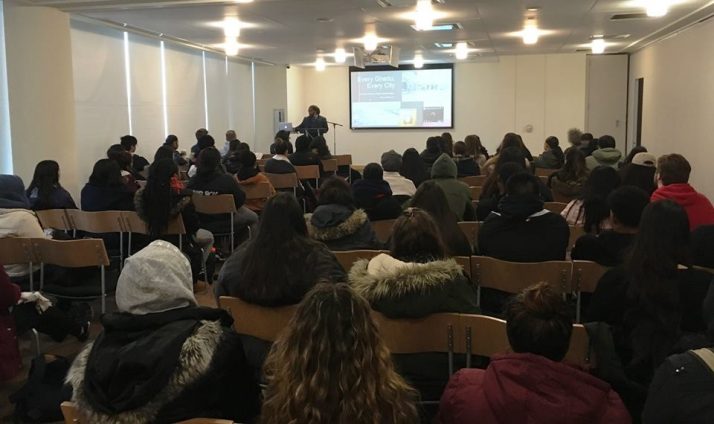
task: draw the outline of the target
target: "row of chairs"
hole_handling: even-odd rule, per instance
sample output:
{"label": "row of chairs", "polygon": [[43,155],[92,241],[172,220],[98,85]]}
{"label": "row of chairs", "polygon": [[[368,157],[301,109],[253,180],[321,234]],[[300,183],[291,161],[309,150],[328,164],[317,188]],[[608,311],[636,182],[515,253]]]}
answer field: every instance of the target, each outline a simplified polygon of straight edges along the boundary
{"label": "row of chairs", "polygon": [[[81,413],[75,403],[67,401],[61,403],[61,408],[65,424],[92,424],[83,418]],[[232,420],[205,418],[197,418],[185,421],[176,424],[233,424]]]}
{"label": "row of chairs", "polygon": [[[511,294],[515,294],[532,285],[544,281],[548,283],[557,291],[564,295],[573,295],[576,300],[576,322],[581,322],[581,303],[582,293],[593,293],[598,282],[608,268],[591,261],[552,261],[532,263],[510,262],[484,256],[462,256],[453,258],[463,267],[464,271],[476,288],[477,296],[477,303],[481,305],[481,288],[494,289]],[[345,270],[349,270],[355,262],[361,259],[370,259],[387,251],[363,250],[333,252],[339,262]]]}

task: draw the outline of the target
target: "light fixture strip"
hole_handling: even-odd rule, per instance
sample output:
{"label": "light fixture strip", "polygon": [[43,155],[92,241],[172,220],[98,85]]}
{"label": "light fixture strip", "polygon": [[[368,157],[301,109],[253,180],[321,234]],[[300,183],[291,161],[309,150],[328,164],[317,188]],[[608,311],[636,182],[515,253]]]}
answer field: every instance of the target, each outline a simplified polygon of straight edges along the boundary
{"label": "light fixture strip", "polygon": [[127,100],[128,128],[128,134],[133,134],[133,127],[132,123],[133,119],[132,114],[132,101],[131,78],[130,48],[129,45],[129,36],[128,32],[124,31],[123,34],[124,65],[125,69],[125,80]]}
{"label": "light fixture strip", "polygon": [[204,100],[205,122],[205,128],[209,128],[208,107],[208,99],[207,84],[206,63],[206,59],[205,50],[202,53],[202,60],[203,82]]}
{"label": "light fixture strip", "polygon": [[162,94],[163,116],[164,129],[165,137],[169,135],[168,125],[167,94],[166,71],[165,49],[165,45],[163,39],[160,43],[160,53],[161,75]]}

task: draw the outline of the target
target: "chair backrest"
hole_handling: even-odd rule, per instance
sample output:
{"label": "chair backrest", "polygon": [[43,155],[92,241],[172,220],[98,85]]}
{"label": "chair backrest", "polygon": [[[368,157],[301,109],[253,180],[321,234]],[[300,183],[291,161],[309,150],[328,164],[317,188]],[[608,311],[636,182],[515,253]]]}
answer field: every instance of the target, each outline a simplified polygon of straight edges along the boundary
{"label": "chair backrest", "polygon": [[123,211],[121,215],[124,223],[124,227],[126,232],[145,235],[149,234],[148,226],[145,221],[140,218],[136,212],[132,211]]}
{"label": "chair backrest", "polygon": [[471,273],[471,257],[469,256],[456,256],[452,258],[463,268],[465,275],[467,275],[470,279]]}
{"label": "chair backrest", "polygon": [[232,424],[235,422],[231,420],[222,419],[206,418],[195,418],[188,420],[180,422],[176,424]]}
{"label": "chair backrest", "polygon": [[385,251],[379,250],[351,250],[349,251],[333,251],[338,261],[345,271],[349,272],[353,264],[357,261],[361,259],[370,259],[382,253],[385,253]]}
{"label": "chair backrest", "polygon": [[337,166],[348,166],[352,165],[352,155],[350,154],[346,154],[344,155],[333,155],[332,158],[337,161]]}
{"label": "chair backrest", "polygon": [[586,234],[584,227],[580,226],[576,226],[570,225],[569,228],[570,232],[568,250],[572,249],[578,239],[582,236]]}
{"label": "chair backrest", "polygon": [[207,195],[202,195],[194,193],[192,199],[196,212],[209,215],[212,214],[231,214],[237,212],[235,205],[234,196],[231,194]]}
{"label": "chair backrest", "polygon": [[109,266],[109,259],[102,239],[89,239],[69,240],[65,241],[46,239],[32,239],[32,245],[38,260],[44,264],[48,264],[71,268],[75,268],[95,266]]}
{"label": "chair backrest", "polygon": [[275,189],[292,189],[297,188],[299,183],[297,174],[295,173],[281,174],[265,173],[266,177],[271,181],[271,183]]}
{"label": "chair backrest", "polygon": [[482,186],[470,186],[469,189],[471,194],[471,198],[472,200],[479,199],[481,195],[482,190]]}
{"label": "chair backrest", "polygon": [[479,221],[462,221],[457,223],[461,230],[465,235],[469,241],[470,245],[472,246],[476,245],[476,241],[478,240]]}
{"label": "chair backrest", "polygon": [[553,173],[558,171],[557,169],[541,168],[535,168],[535,175],[539,177],[548,177]]}
{"label": "chair backrest", "polygon": [[234,320],[234,329],[239,334],[252,336],[262,340],[272,342],[276,340],[280,332],[287,327],[289,322],[296,310],[296,306],[274,307],[264,307],[247,303],[238,298],[221,296],[219,299],[219,304],[220,308],[227,310],[232,316]]}
{"label": "chair backrest", "polygon": [[572,282],[571,284],[573,292],[578,292],[593,293],[595,290],[600,279],[608,269],[608,268],[601,265],[595,262],[580,260],[573,260]]}
{"label": "chair backrest", "polygon": [[89,212],[75,209],[71,209],[66,211],[68,218],[74,230],[84,231],[97,234],[102,233],[121,233],[125,231],[124,224],[121,211],[111,211]]}
{"label": "chair backrest", "polygon": [[66,213],[66,209],[51,209],[49,210],[43,210],[35,212],[44,230],[48,228],[67,231],[73,229]]}
{"label": "chair backrest", "polygon": [[506,331],[506,324],[505,320],[483,315],[460,314],[464,331],[465,345],[465,350],[458,352],[491,357],[496,354],[506,353],[511,351]]}
{"label": "chair backrest", "polygon": [[545,201],[544,206],[545,209],[557,214],[560,214],[567,205],[567,203],[553,202],[546,202]]}
{"label": "chair backrest", "polygon": [[570,345],[564,361],[586,368],[592,368],[594,364],[591,358],[590,340],[587,331],[583,325],[579,324],[574,324],[570,342]]}
{"label": "chair backrest", "polygon": [[65,424],[84,424],[86,421],[80,418],[80,414],[78,409],[75,403],[67,401],[61,403],[61,409],[64,419]]}
{"label": "chair backrest", "polygon": [[383,243],[387,242],[390,238],[392,233],[392,229],[394,224],[397,220],[380,220],[378,221],[371,221],[372,226],[379,241]]}
{"label": "chair backrest", "polygon": [[477,176],[468,176],[459,178],[459,180],[465,183],[469,186],[483,186],[484,183],[487,177],[484,175],[481,175]]}
{"label": "chair backrest", "polygon": [[471,260],[472,272],[472,281],[480,288],[491,288],[514,294],[519,292],[528,287],[539,282],[547,282],[558,292],[564,294],[570,291],[569,285],[572,266],[571,262],[565,261],[552,261],[533,263],[509,262],[483,256],[472,256]]}
{"label": "chair backrest", "polygon": [[433,352],[458,352],[463,351],[463,340],[457,335],[462,333],[461,321],[458,314],[450,313],[439,313],[416,319],[391,319],[373,310],[372,315],[378,327],[382,339],[393,354],[403,354]]}
{"label": "chair backrest", "polygon": [[241,185],[241,189],[243,190],[246,195],[246,199],[250,200],[259,199],[266,199],[270,197],[271,193],[270,187],[270,183],[264,182],[258,183]]}
{"label": "chair backrest", "polygon": [[322,160],[323,171],[328,172],[336,172],[338,167],[338,162],[337,160],[333,158],[334,159],[328,159]]}
{"label": "chair backrest", "polygon": [[538,177],[543,183],[543,184],[547,185],[549,177],[547,176],[538,176]]}
{"label": "chair backrest", "polygon": [[553,198],[555,202],[564,203],[568,203],[576,198],[578,196],[566,196],[561,194],[554,190],[552,192]]}
{"label": "chair backrest", "polygon": [[5,237],[0,239],[0,265],[31,264],[29,263],[38,262],[32,246],[32,239],[26,238]]}
{"label": "chair backrest", "polygon": [[312,179],[319,179],[320,175],[319,166],[317,165],[306,165],[302,166],[295,166],[296,171],[299,179],[301,180]]}

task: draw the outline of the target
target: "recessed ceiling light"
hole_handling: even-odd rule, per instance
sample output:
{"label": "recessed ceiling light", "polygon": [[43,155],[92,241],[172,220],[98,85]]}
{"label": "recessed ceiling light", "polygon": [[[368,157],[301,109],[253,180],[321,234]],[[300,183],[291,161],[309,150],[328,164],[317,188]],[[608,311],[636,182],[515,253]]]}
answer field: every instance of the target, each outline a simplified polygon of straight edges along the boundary
{"label": "recessed ceiling light", "polygon": [[369,52],[371,52],[377,49],[379,41],[379,38],[373,33],[367,33],[363,38],[363,42],[365,49]]}
{"label": "recessed ceiling light", "polygon": [[440,49],[449,49],[454,47],[454,43],[450,42],[436,42],[435,41],[434,46]]}
{"label": "recessed ceiling light", "polygon": [[224,44],[224,50],[226,55],[231,56],[236,56],[239,52],[239,47],[240,47],[236,39],[235,38],[229,39],[227,38]]}
{"label": "recessed ceiling light", "polygon": [[315,19],[317,20],[315,21],[322,23],[326,23],[333,22],[334,20],[333,18],[325,17],[319,17]]}
{"label": "recessed ceiling light", "polygon": [[224,19],[223,24],[224,33],[225,37],[230,38],[235,38],[240,36],[240,31],[241,27],[240,22],[237,18],[233,17],[228,17]]}
{"label": "recessed ceiling light", "polygon": [[456,59],[460,60],[464,60],[468,57],[469,51],[468,44],[465,42],[460,42],[456,44],[455,51],[455,55]]}
{"label": "recessed ceiling light", "polygon": [[600,39],[604,38],[604,35],[602,34],[596,34],[591,36],[591,39]]}
{"label": "recessed ceiling light", "polygon": [[416,53],[414,57],[413,64],[413,65],[416,69],[420,69],[423,68],[424,65],[424,61],[423,57],[421,53]]}
{"label": "recessed ceiling light", "polygon": [[335,51],[334,56],[336,64],[337,63],[344,63],[346,60],[347,55],[345,49],[343,48],[337,48]]}
{"label": "recessed ceiling light", "polygon": [[416,25],[411,25],[411,28],[417,31],[453,31],[458,30],[463,28],[462,24],[456,23],[448,23],[446,24],[439,24],[431,26],[429,29],[422,30],[418,29]]}
{"label": "recessed ceiling light", "polygon": [[324,58],[320,57],[319,56],[316,60],[315,65],[315,69],[320,72],[324,71],[326,68],[326,64]]}
{"label": "recessed ceiling light", "polygon": [[664,16],[668,13],[669,5],[669,0],[647,0],[646,11],[648,17],[660,17]]}
{"label": "recessed ceiling light", "polygon": [[604,53],[606,47],[605,40],[601,38],[598,38],[591,41],[591,50],[593,54],[600,54]]}
{"label": "recessed ceiling light", "polygon": [[529,12],[536,12],[540,10],[542,8],[538,7],[535,7],[535,6],[533,7],[529,7],[525,9]]}

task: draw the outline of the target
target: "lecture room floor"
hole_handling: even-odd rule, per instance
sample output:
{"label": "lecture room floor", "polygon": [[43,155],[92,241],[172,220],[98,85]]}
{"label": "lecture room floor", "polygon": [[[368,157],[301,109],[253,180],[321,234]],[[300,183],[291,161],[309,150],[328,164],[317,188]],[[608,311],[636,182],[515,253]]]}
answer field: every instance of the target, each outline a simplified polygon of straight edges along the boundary
{"label": "lecture room floor", "polygon": [[[30,362],[35,354],[32,340],[29,334],[22,336],[19,341],[21,353],[23,358],[23,368],[18,376],[12,380],[0,383],[0,423],[12,423],[13,405],[9,403],[8,397],[22,386],[26,379]],[[40,339],[42,351],[46,354],[63,356],[72,359],[79,353],[84,344],[70,336],[60,343],[56,343],[46,336],[41,335]],[[195,295],[199,305],[204,306],[217,307],[210,286],[203,282],[199,282],[196,289]],[[90,341],[95,339],[102,329],[97,316],[90,328]],[[114,305],[114,298],[110,296],[107,300],[107,307],[112,310],[110,306]],[[92,305],[95,311],[100,311],[99,301],[95,301]]]}

